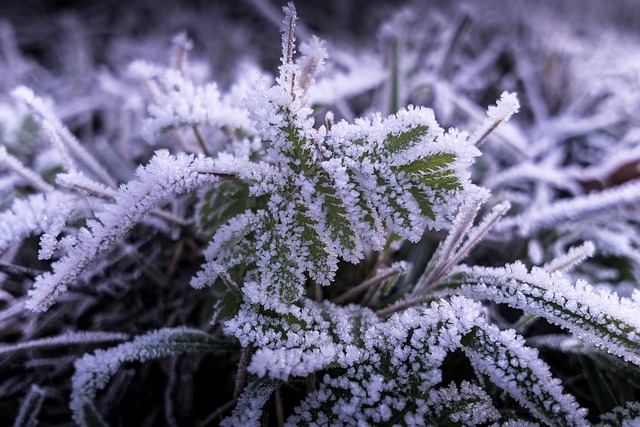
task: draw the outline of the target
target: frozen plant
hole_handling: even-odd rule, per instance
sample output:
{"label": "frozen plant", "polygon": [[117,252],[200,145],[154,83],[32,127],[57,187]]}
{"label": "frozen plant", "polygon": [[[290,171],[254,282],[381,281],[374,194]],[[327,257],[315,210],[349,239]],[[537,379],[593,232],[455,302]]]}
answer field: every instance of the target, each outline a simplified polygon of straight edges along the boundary
{"label": "frozen plant", "polygon": [[[530,267],[518,261],[496,266],[462,264],[487,236],[525,237],[564,220],[568,211],[579,217],[637,201],[637,184],[556,202],[503,219],[512,204],[497,203],[478,221],[482,207],[490,203],[490,190],[471,182],[472,168],[487,137],[520,109],[516,94],[505,92],[473,133],[441,128],[432,110],[419,106],[405,106],[397,84],[400,68],[391,73],[390,116],[375,112],[351,121],[337,120],[330,110],[320,118],[316,107],[346,95],[319,96],[313,85],[322,78],[329,55],[324,41],[314,37],[297,46],[295,9],[291,3],[284,8],[280,65],[275,81],[251,68],[227,92],[212,83],[201,85],[193,81],[180,60],[171,69],[136,61],[129,69],[130,76],[143,82],[149,94],[148,114],[139,131],[151,142],[166,135],[177,141],[178,149],[159,148],[129,181],[120,185],[61,121],[48,103],[23,86],[12,94],[29,109],[62,160],[53,179],[41,175],[7,148],[0,148],[0,161],[28,191],[0,214],[0,250],[6,251],[39,234],[39,259],[52,261],[50,271],[21,271],[23,276],[36,276],[24,306],[40,315],[98,282],[106,260],[137,252],[135,229],[187,235],[191,224],[197,237],[207,241],[202,264],[190,284],[215,300],[212,323],[222,326],[216,333],[184,326],[148,330],[134,338],[115,332],[72,332],[0,347],[0,355],[50,347],[125,341],[106,350],[99,349],[76,360],[71,385],[70,409],[77,425],[105,425],[109,417],[96,401],[112,379],[120,387],[127,385],[121,365],[194,353],[225,352],[238,358],[233,398],[211,417],[225,416],[222,426],[261,425],[271,401],[276,401],[277,423],[284,425],[588,425],[587,412],[516,329],[537,316],[567,332],[531,342],[588,357],[596,355],[638,377],[640,355],[639,293],[628,299],[573,278],[571,272],[598,249],[589,241],[559,254],[541,267]],[[401,245],[428,240],[441,235],[426,265],[411,265],[403,256]],[[32,383],[15,421],[33,423],[30,411],[38,412],[50,392]],[[602,426],[639,417],[638,404],[628,399],[621,406],[602,408]],[[492,304],[504,304],[523,313],[522,321],[505,328]],[[450,357],[459,357],[469,375],[454,378],[445,368]],[[183,58],[191,44],[182,35],[175,39],[177,58]],[[344,86],[344,74],[329,75],[319,87]],[[360,87],[368,91],[380,78],[380,69]],[[534,168],[510,172],[515,176],[532,176]],[[249,75],[260,77],[241,96]],[[284,391],[298,396],[283,406]],[[358,268],[366,272],[355,279],[348,272]],[[177,425],[169,404],[165,417]],[[451,63],[440,71],[441,77],[450,72]]]}

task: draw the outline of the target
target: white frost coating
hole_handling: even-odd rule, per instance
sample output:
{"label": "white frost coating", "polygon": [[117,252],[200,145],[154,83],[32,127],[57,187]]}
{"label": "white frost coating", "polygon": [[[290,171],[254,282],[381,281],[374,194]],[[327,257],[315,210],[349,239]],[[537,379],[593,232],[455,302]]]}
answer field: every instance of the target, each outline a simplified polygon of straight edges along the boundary
{"label": "white frost coating", "polygon": [[588,426],[589,424],[585,418],[587,411],[578,405],[573,396],[563,393],[560,381],[552,376],[548,366],[538,358],[538,351],[524,346],[524,339],[511,330],[500,331],[496,326],[481,321],[463,344],[463,349],[473,365],[481,372],[489,376],[490,380],[509,394],[539,420],[548,425]]}
{"label": "white frost coating", "polygon": [[530,273],[522,263],[514,263],[501,268],[475,267],[460,266],[437,287],[441,291],[460,294],[473,298],[484,298],[511,306],[542,317],[568,330],[578,337],[621,357],[630,362],[640,366],[640,345],[637,340],[640,335],[640,320],[637,315],[639,307],[638,302],[632,299],[620,298],[615,294],[603,289],[596,290],[585,282],[580,280],[573,284],[560,273],[550,273],[542,268],[534,267]]}
{"label": "white frost coating", "polygon": [[315,36],[313,36],[310,41],[301,44],[300,49],[302,56],[298,61],[298,66],[301,72],[300,78],[301,80],[299,84],[302,90],[306,92],[309,88],[314,86],[316,76],[324,72],[326,59],[329,57],[325,46],[325,42]]}
{"label": "white frost coating", "polygon": [[67,165],[68,169],[75,170],[74,163],[70,156],[70,151],[76,156],[99,178],[106,184],[112,187],[116,187],[116,183],[111,176],[93,156],[82,146],[78,140],[64,124],[60,120],[55,114],[50,106],[46,104],[44,100],[35,95],[32,90],[24,86],[20,86],[12,91],[12,96],[25,104],[39,121],[42,127],[48,134],[54,144],[60,151]]}
{"label": "white frost coating", "polygon": [[53,220],[60,211],[66,206],[74,206],[74,197],[58,191],[53,191],[45,195],[38,194],[14,201],[11,207],[0,214],[0,252],[4,251],[11,245],[18,242],[27,237],[36,234],[49,231]]}
{"label": "white frost coating", "polygon": [[213,237],[210,244],[204,252],[205,262],[201,269],[191,281],[191,285],[196,288],[201,288],[212,285],[219,276],[225,273],[235,266],[249,261],[247,257],[246,250],[242,238],[251,231],[262,227],[260,223],[265,220],[265,213],[262,211],[257,213],[246,212],[233,218],[226,224],[219,228]]}
{"label": "white frost coating", "polygon": [[434,390],[430,392],[426,403],[430,406],[438,417],[442,416],[442,412],[446,411],[448,416],[448,421],[460,425],[480,425],[500,418],[500,414],[497,409],[493,406],[490,396],[481,388],[466,381],[462,381],[459,389],[453,382],[447,387]]}
{"label": "white frost coating", "polygon": [[487,117],[482,124],[473,134],[470,139],[477,146],[481,145],[482,143],[496,127],[502,123],[507,121],[519,110],[520,106],[519,102],[515,93],[502,92],[500,99],[497,102],[496,106],[490,106],[487,111]]}
{"label": "white frost coating", "polygon": [[364,359],[367,353],[355,345],[353,333],[353,320],[356,315],[361,316],[363,326],[375,321],[375,316],[368,310],[360,312],[352,308],[343,308],[327,303],[319,305],[309,303],[294,313],[295,317],[306,324],[290,323],[282,317],[274,317],[258,313],[253,305],[245,304],[237,316],[225,323],[225,332],[238,338],[242,346],[253,345],[257,348],[248,369],[250,373],[285,380],[293,376],[303,377],[324,368],[332,363],[338,363],[342,366],[350,366]]}
{"label": "white frost coating", "polygon": [[[485,321],[480,304],[461,297],[453,297],[450,302],[440,302],[423,309],[411,308],[394,315],[386,321],[372,318],[360,325],[362,343],[349,352],[355,355],[347,361],[339,358],[333,363],[345,370],[343,374],[326,374],[317,390],[307,396],[287,421],[286,426],[306,424],[357,425],[373,425],[400,419],[407,425],[425,425],[427,419],[468,425],[498,419],[499,414],[492,405],[489,397],[482,389],[464,382],[459,389],[453,385],[443,389],[433,389],[443,380],[440,368],[446,355],[457,348],[463,348],[474,364],[496,384],[510,394],[542,422],[585,426],[584,413],[571,396],[563,394],[558,380],[552,378],[548,368],[537,356],[537,352],[523,346],[523,340],[512,331],[502,332]],[[257,345],[270,348],[282,348],[282,340],[298,341],[300,335],[316,332],[304,327],[298,331],[291,324],[288,331],[277,328],[280,324],[267,325],[268,333]],[[298,367],[300,351],[290,351],[288,357],[269,358],[271,365],[264,363],[264,375],[274,372],[278,373],[283,366]],[[331,309],[331,319],[344,318],[343,308],[335,307]],[[244,324],[261,325],[260,320],[255,317],[243,319]],[[287,352],[269,352],[283,357]],[[318,336],[312,334],[308,340],[316,341]],[[340,335],[343,329],[337,326],[334,330]],[[244,328],[244,334],[257,327]],[[334,345],[337,351],[340,347],[339,339]],[[424,400],[417,397],[426,394],[428,398]],[[272,347],[274,339],[280,343]],[[305,316],[302,321],[309,322],[309,318]],[[306,313],[314,316],[312,309]],[[345,336],[353,336],[353,330]],[[407,404],[413,409],[406,411]],[[265,353],[261,352],[259,358],[263,358]],[[388,376],[389,368],[394,373]]]}
{"label": "white frost coating", "polygon": [[0,355],[12,352],[37,348],[47,348],[67,346],[77,344],[100,343],[118,341],[122,341],[129,338],[129,334],[110,332],[76,331],[78,332],[71,332],[56,336],[31,340],[14,344],[8,344],[0,345]]}
{"label": "white frost coating", "polygon": [[154,331],[107,350],[98,350],[93,354],[87,354],[75,362],[75,374],[72,379],[72,390],[70,407],[73,413],[73,417],[77,424],[84,425],[85,407],[92,404],[99,390],[103,389],[122,364],[126,362],[137,361],[143,362],[172,355],[181,352],[200,350],[205,350],[211,347],[211,336],[199,330],[181,327],[179,328],[166,328]]}
{"label": "white frost coating", "polygon": [[180,71],[172,69],[166,69],[151,65],[141,61],[136,61],[130,67],[130,74],[147,79],[153,79],[157,84],[159,89],[148,108],[148,117],[145,121],[141,133],[146,140],[153,142],[159,133],[167,129],[189,125],[204,125],[214,127],[226,127],[232,130],[237,129],[252,130],[245,110],[233,105],[228,99],[223,98],[215,84],[208,84],[204,86],[196,86],[191,81],[184,77]]}
{"label": "white frost coating", "polygon": [[598,192],[572,198],[568,200],[562,200],[527,211],[514,217],[504,219],[495,228],[495,232],[505,232],[516,231],[521,237],[528,237],[541,230],[555,227],[567,222],[582,220],[587,217],[599,214],[603,212],[640,204],[640,181],[636,180],[623,185]]}
{"label": "white frost coating", "polygon": [[639,425],[640,421],[640,402],[628,401],[623,405],[614,408],[609,412],[600,415],[600,422],[595,427],[633,427]]}
{"label": "white frost coating", "polygon": [[577,180],[575,171],[549,167],[528,162],[523,162],[502,171],[488,178],[483,184],[495,190],[500,187],[517,184],[522,181],[526,181],[536,183],[548,183],[556,188],[568,191],[574,194],[579,194],[583,191]]}
{"label": "white frost coating", "polygon": [[43,180],[41,176],[21,163],[17,158],[8,153],[6,147],[0,145],[0,163],[7,167],[15,173],[19,175],[36,189],[42,192],[47,193],[53,191],[53,187]]}
{"label": "white frost coating", "polygon": [[[282,34],[282,59],[275,87],[267,87],[266,82],[259,82],[244,105],[256,131],[264,143],[270,164],[254,164],[227,154],[221,155],[215,164],[218,171],[226,170],[249,184],[251,196],[268,196],[265,224],[259,227],[223,228],[214,238],[210,249],[205,270],[192,283],[200,287],[218,277],[225,267],[241,263],[257,266],[253,277],[242,285],[243,300],[283,314],[291,312],[294,303],[304,294],[307,275],[318,284],[327,285],[333,280],[340,259],[355,263],[363,259],[365,247],[381,251],[392,232],[414,242],[422,238],[425,228],[440,229],[446,226],[463,199],[485,192],[470,183],[470,166],[480,153],[467,139],[467,135],[454,129],[446,133],[438,124],[431,109],[410,106],[384,119],[379,114],[350,123],[344,121],[316,128],[312,109],[308,105],[307,90],[323,67],[326,54],[323,43],[315,39],[302,47],[302,57],[294,62],[295,9],[290,3],[286,8]],[[255,251],[251,255],[242,233],[251,233]],[[241,242],[236,249],[228,245],[232,242]]]}
{"label": "white frost coating", "polygon": [[136,172],[138,179],[120,187],[114,196],[115,201],[96,214],[98,220],[89,222],[89,229],[81,229],[76,242],[69,248],[66,256],[53,264],[53,272],[43,274],[37,278],[33,289],[29,291],[29,298],[26,307],[34,311],[46,311],[68,287],[89,265],[95,259],[110,248],[133,226],[161,202],[174,195],[193,190],[203,185],[216,182],[220,179],[214,173],[199,173],[201,169],[211,169],[212,160],[185,155],[171,156],[166,150],[159,150],[147,166],[138,168]]}
{"label": "white frost coating", "polygon": [[93,180],[80,171],[75,172],[63,173],[56,174],[56,183],[63,187],[75,190],[83,194],[101,198],[110,199],[114,197],[115,190]]}
{"label": "white frost coating", "polygon": [[238,399],[236,406],[231,414],[219,424],[223,427],[235,427],[237,426],[256,427],[260,426],[263,413],[263,408],[278,385],[278,381],[264,380],[259,380],[250,383],[246,386],[242,394]]}
{"label": "white frost coating", "polygon": [[557,257],[542,267],[544,269],[550,272],[558,271],[561,272],[565,272],[570,270],[587,259],[593,256],[595,253],[596,248],[593,242],[588,241],[581,245],[576,247],[571,247],[567,253]]}

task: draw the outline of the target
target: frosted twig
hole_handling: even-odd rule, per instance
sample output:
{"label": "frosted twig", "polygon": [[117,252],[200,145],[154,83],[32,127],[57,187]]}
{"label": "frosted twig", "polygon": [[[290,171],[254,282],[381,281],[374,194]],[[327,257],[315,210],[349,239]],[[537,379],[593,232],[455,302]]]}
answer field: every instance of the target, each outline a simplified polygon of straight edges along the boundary
{"label": "frosted twig", "polygon": [[192,125],[192,128],[198,144],[202,151],[206,156],[210,156],[210,153],[207,147],[203,136],[198,126],[196,125]]}
{"label": "frosted twig", "polygon": [[250,344],[242,349],[240,359],[238,363],[238,369],[236,374],[236,378],[234,392],[234,398],[238,398],[243,390],[246,380],[247,370],[253,350],[253,346],[254,345]]}
{"label": "frosted twig", "polygon": [[407,265],[403,262],[398,262],[384,269],[374,276],[364,281],[360,284],[352,288],[335,298],[333,302],[337,304],[342,304],[362,292],[396,275],[406,272]]}
{"label": "frosted twig", "polygon": [[593,256],[595,252],[595,246],[592,242],[588,241],[577,247],[571,247],[567,253],[555,258],[543,266],[542,268],[550,272],[556,272],[554,271],[564,272],[571,269],[582,262],[586,259]]}
{"label": "frosted twig", "polygon": [[36,189],[44,193],[48,193],[53,191],[53,187],[42,179],[40,175],[28,168],[12,155],[8,153],[4,146],[0,146],[0,164],[4,164],[6,166],[12,171],[20,176],[24,179]]}
{"label": "frosted twig", "polygon": [[470,139],[476,147],[479,147],[486,139],[501,123],[509,120],[511,116],[519,110],[520,105],[516,96],[514,93],[503,92],[500,98],[497,102],[496,106],[490,106],[487,111],[487,117],[480,127],[473,134]]}
{"label": "frosted twig", "polygon": [[74,170],[72,161],[66,150],[69,149],[99,178],[105,183],[111,187],[118,186],[111,176],[89,152],[82,146],[78,140],[53,112],[44,102],[41,98],[37,97],[29,88],[22,86],[15,89],[11,94],[16,98],[22,101],[32,112],[41,123],[42,127],[46,130],[56,146],[60,149],[68,164],[70,170]]}
{"label": "frosted twig", "polygon": [[[447,247],[452,246],[452,251],[447,250],[448,256],[443,255],[444,251],[437,250],[433,257],[437,260],[431,268],[428,266],[424,274],[418,281],[414,289],[406,299],[402,300],[397,303],[376,312],[378,316],[385,317],[395,312],[417,305],[421,304],[429,300],[433,299],[433,295],[419,295],[424,291],[447,276],[454,267],[464,259],[475,246],[486,234],[495,223],[506,213],[510,206],[508,202],[504,202],[495,206],[489,214],[484,218],[480,224],[462,235],[457,239],[462,243],[462,238],[466,237],[466,241],[458,248],[454,248],[461,243],[456,244],[452,243],[453,239],[450,241],[446,240],[441,244]],[[456,221],[463,224],[473,221],[477,212],[478,205],[475,210],[467,212],[461,210],[463,217]],[[465,222],[460,220],[471,214],[471,216]]]}
{"label": "frosted twig", "polygon": [[11,275],[18,278],[25,278],[34,279],[44,271],[17,265],[5,263],[0,261],[0,272]]}
{"label": "frosted twig", "polygon": [[172,59],[171,64],[172,68],[184,73],[184,67],[186,62],[187,52],[193,48],[193,43],[186,33],[187,32],[182,32],[173,37],[172,42],[174,46]]}
{"label": "frosted twig", "polygon": [[598,192],[591,193],[565,200],[560,200],[542,207],[526,211],[514,217],[506,218],[495,227],[496,232],[516,231],[522,237],[530,236],[543,229],[551,228],[568,221],[573,221],[604,212],[608,210],[636,205],[640,204],[640,180],[635,180],[625,184]]}
{"label": "frosted twig", "polygon": [[44,389],[33,383],[27,394],[24,398],[21,404],[13,425],[15,427],[34,427],[38,425],[38,416],[47,393]]}

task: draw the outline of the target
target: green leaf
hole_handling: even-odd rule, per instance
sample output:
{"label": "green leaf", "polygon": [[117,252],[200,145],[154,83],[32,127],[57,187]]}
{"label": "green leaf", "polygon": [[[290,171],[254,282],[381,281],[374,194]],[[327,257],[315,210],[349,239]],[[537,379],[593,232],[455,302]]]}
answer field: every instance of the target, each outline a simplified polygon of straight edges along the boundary
{"label": "green leaf", "polygon": [[214,307],[214,311],[211,322],[214,323],[223,322],[234,317],[240,310],[242,302],[242,296],[238,297],[235,293],[231,292],[226,292],[222,298],[216,301]]}
{"label": "green leaf", "polygon": [[298,220],[301,227],[301,233],[300,240],[301,244],[305,249],[307,254],[306,257],[313,267],[308,270],[309,275],[320,284],[326,286],[330,284],[333,280],[336,272],[335,264],[326,250],[327,245],[320,238],[314,227],[313,221],[304,214],[305,207],[299,206],[300,212],[298,216]]}
{"label": "green leaf", "polygon": [[593,396],[600,412],[606,412],[611,410],[617,406],[617,401],[607,383],[593,361],[587,357],[583,356],[577,356],[582,366],[591,390]]}
{"label": "green leaf", "polygon": [[477,425],[487,423],[496,420],[501,416],[494,406],[489,395],[481,388],[468,382],[463,381],[459,389],[453,382],[447,387],[432,390],[429,396],[428,403],[433,409],[430,411],[429,418],[434,425],[443,426]]}
{"label": "green leaf", "polygon": [[539,420],[550,426],[580,426],[585,424],[585,410],[580,410],[572,396],[563,394],[558,380],[553,379],[548,368],[537,356],[537,351],[524,347],[524,340],[516,336],[512,330],[500,331],[493,325],[486,324],[472,327],[470,332],[464,335],[461,341],[463,349],[471,361],[480,372],[488,376],[493,383],[507,392],[521,405],[526,408]]}
{"label": "green leaf", "polygon": [[201,193],[196,215],[198,231],[207,237],[211,237],[220,226],[232,218],[256,206],[256,200],[249,193],[249,183],[238,180],[221,182]]}
{"label": "green leaf", "polygon": [[445,203],[445,193],[448,191],[460,190],[463,186],[459,178],[453,170],[447,168],[455,159],[455,155],[451,153],[437,153],[416,160],[405,165],[397,166],[392,168],[396,173],[403,172],[408,175],[410,181],[413,185],[409,190],[419,205],[423,214],[429,218],[435,219],[433,207],[434,203]]}
{"label": "green leaf", "polygon": [[359,246],[358,236],[355,233],[355,228],[350,219],[344,204],[338,195],[335,187],[331,184],[326,176],[322,174],[318,176],[318,182],[316,189],[323,198],[323,211],[331,241],[337,243],[335,250],[342,256],[350,258],[350,261],[355,262],[360,257],[361,250]]}
{"label": "green leaf", "polygon": [[409,127],[406,131],[395,134],[388,134],[385,139],[385,149],[391,154],[402,152],[407,150],[420,141],[427,133],[429,129],[429,125],[416,125],[418,126]]}

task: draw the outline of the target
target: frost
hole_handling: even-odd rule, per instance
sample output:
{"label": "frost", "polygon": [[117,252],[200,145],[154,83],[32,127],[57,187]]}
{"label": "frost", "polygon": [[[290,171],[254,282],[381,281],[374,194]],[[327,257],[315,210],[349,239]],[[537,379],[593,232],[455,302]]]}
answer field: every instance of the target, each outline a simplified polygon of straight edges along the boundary
{"label": "frost", "polygon": [[255,425],[260,425],[260,421],[262,417],[263,407],[271,395],[278,385],[277,381],[267,380],[258,380],[248,385],[245,390],[242,396],[238,399],[238,403],[231,415],[223,420],[220,425],[224,427],[230,427],[242,425],[250,426]]}
{"label": "frost", "polygon": [[40,194],[33,195],[23,199],[17,199],[8,210],[0,213],[0,252],[5,250],[11,245],[18,242],[31,235],[49,231],[53,221],[64,207],[73,206],[73,201],[74,197],[57,191],[54,191],[46,195]]}
{"label": "frost", "polygon": [[105,387],[110,379],[124,362],[137,361],[143,362],[183,352],[211,349],[219,345],[213,338],[202,331],[184,328],[167,328],[155,331],[139,337],[130,342],[121,344],[108,350],[97,350],[94,354],[86,355],[75,363],[75,373],[72,379],[72,386],[71,407],[75,421],[80,425],[88,425],[91,419],[99,418],[92,406],[98,391]]}
{"label": "frost", "polygon": [[640,366],[640,349],[634,337],[640,329],[640,323],[637,317],[637,302],[616,296],[607,290],[597,290],[580,280],[573,284],[559,273],[550,273],[543,269],[535,267],[529,272],[522,264],[517,263],[503,268],[466,267],[461,266],[434,288],[434,292],[452,292],[475,298],[486,298],[509,305],[546,318],[550,322],[560,325],[590,343],[603,348],[635,364]]}
{"label": "frost", "polygon": [[501,232],[515,230],[520,236],[530,236],[539,231],[560,225],[564,223],[580,220],[588,216],[605,212],[614,208],[623,208],[637,205],[640,201],[640,182],[631,182],[621,186],[595,193],[575,197],[568,200],[561,200],[544,207],[530,210],[501,222],[495,230]]}
{"label": "frost", "polygon": [[495,106],[490,106],[487,111],[487,117],[480,127],[474,132],[470,139],[473,141],[476,146],[480,146],[494,129],[498,127],[502,123],[507,121],[519,110],[520,106],[517,96],[513,93],[503,92],[500,98]]}
{"label": "frost", "polygon": [[223,128],[247,130],[251,129],[246,112],[229,101],[225,100],[214,83],[203,86],[197,86],[189,80],[178,70],[166,69],[142,62],[134,62],[130,68],[130,73],[136,77],[155,81],[158,90],[154,95],[151,103],[148,107],[148,117],[145,121],[141,132],[144,138],[153,143],[159,134],[170,129],[193,125],[200,125],[217,128]]}
{"label": "frost", "polygon": [[205,184],[218,181],[218,176],[214,173],[205,173],[200,171],[211,165],[211,160],[185,155],[171,156],[167,151],[159,151],[146,167],[140,167],[137,171],[138,180],[121,187],[114,196],[115,202],[97,214],[97,221],[93,221],[81,232],[77,241],[69,248],[67,254],[53,264],[53,272],[43,274],[37,278],[33,289],[29,291],[28,308],[35,311],[43,311],[50,307],[97,257],[106,251],[146,214],[161,202],[174,195],[193,190]]}

